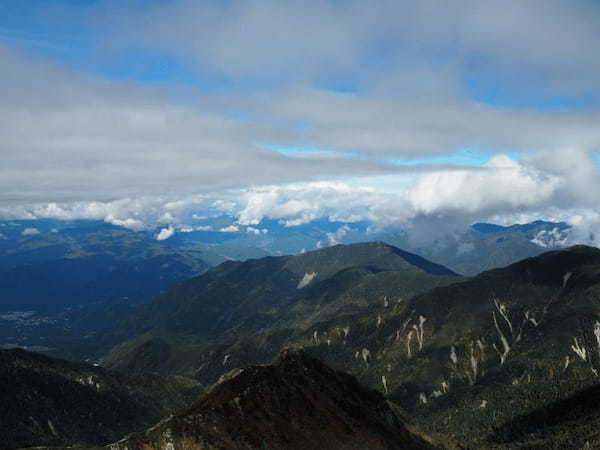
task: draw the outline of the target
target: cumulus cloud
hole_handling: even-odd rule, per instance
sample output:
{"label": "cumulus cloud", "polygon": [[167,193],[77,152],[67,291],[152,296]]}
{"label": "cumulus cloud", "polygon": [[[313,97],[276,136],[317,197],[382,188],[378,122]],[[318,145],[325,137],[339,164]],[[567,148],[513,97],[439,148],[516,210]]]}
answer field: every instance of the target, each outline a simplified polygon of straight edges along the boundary
{"label": "cumulus cloud", "polygon": [[567,223],[573,227],[567,235],[566,245],[582,244],[600,246],[600,213],[596,210],[582,210],[567,219]]}
{"label": "cumulus cloud", "polygon": [[32,227],[28,227],[24,229],[21,234],[24,236],[30,236],[40,234],[40,231],[36,228]]}
{"label": "cumulus cloud", "polygon": [[[598,170],[591,162],[588,152],[578,152],[567,150],[538,154],[518,160],[505,155],[495,156],[479,171],[445,171],[424,174],[416,178],[414,184],[391,192],[341,183],[312,183],[283,186],[267,186],[246,191],[240,198],[237,216],[241,224],[256,224],[265,218],[279,220],[289,227],[324,217],[334,221],[351,222],[366,221],[380,227],[399,226],[409,230],[414,239],[426,240],[441,233],[461,232],[473,222],[488,220],[499,223],[521,223],[542,218],[559,221],[568,220],[578,231],[569,235],[570,242],[590,242],[589,236],[600,236],[594,229],[599,205],[594,195],[600,188]],[[330,242],[338,242],[348,230],[344,228],[331,235]],[[591,191],[585,193],[585,186]]]}
{"label": "cumulus cloud", "polygon": [[[307,223],[318,218],[325,217],[332,221],[349,222],[355,222],[363,220],[377,220],[376,211],[382,211],[387,208],[391,209],[403,202],[401,198],[395,195],[379,192],[371,187],[354,186],[341,182],[314,182],[285,185],[275,185],[252,188],[245,191],[239,198],[239,210],[236,214],[241,225],[257,225],[264,219],[271,219],[278,220],[286,226],[295,226]],[[399,211],[390,216],[390,221],[403,215]]]}
{"label": "cumulus cloud", "polygon": [[[569,232],[561,230],[557,227],[549,230],[542,230],[537,233],[531,241],[533,243],[541,247],[546,248],[551,248],[562,247],[568,244],[569,238]],[[575,233],[582,231],[580,230],[576,230]]]}
{"label": "cumulus cloud", "polygon": [[240,228],[236,225],[233,225],[233,224],[226,227],[219,229],[220,232],[229,233],[236,233],[240,232]]}
{"label": "cumulus cloud", "polygon": [[352,229],[347,225],[343,225],[335,232],[326,234],[328,241],[329,245],[331,246],[339,244],[341,241],[348,233]]}
{"label": "cumulus cloud", "polygon": [[156,240],[161,241],[166,240],[173,236],[175,233],[175,229],[171,226],[169,226],[169,227],[161,229],[157,235],[156,236]]}
{"label": "cumulus cloud", "polygon": [[92,220],[102,220],[108,223],[137,230],[154,228],[162,223],[162,219],[166,213],[182,218],[187,214],[187,210],[211,203],[203,197],[187,197],[175,203],[164,197],[142,197],[131,199],[123,199],[105,202],[95,201],[88,202],[84,201],[59,203],[40,203],[34,204],[0,205],[0,218],[11,219],[32,219],[45,218],[61,220],[87,219]]}
{"label": "cumulus cloud", "polygon": [[259,235],[267,234],[269,230],[264,228],[260,229],[253,227],[249,226],[247,227],[246,228],[246,232],[250,234]]}
{"label": "cumulus cloud", "polygon": [[[572,208],[587,208],[591,206],[585,196],[579,196],[579,185],[570,182],[580,171],[572,172],[572,164],[561,168],[552,165],[552,170],[539,162],[547,159],[537,157],[517,160],[505,155],[496,155],[480,170],[467,170],[445,171],[424,174],[417,177],[412,185],[391,192],[367,186],[358,186],[340,182],[321,182],[276,186],[265,186],[248,190],[240,196],[237,216],[240,224],[255,225],[265,218],[279,220],[288,227],[309,222],[317,218],[326,217],[333,221],[350,222],[366,221],[382,225],[402,224],[423,219],[432,222],[437,218],[449,224],[456,220],[459,229],[471,221],[499,216],[519,214],[531,216],[557,207]],[[581,176],[585,176],[590,170],[588,165],[583,164]],[[597,182],[590,177],[586,186],[595,186]]]}
{"label": "cumulus cloud", "polygon": [[181,232],[188,233],[190,232],[197,231],[213,231],[213,227],[208,225],[200,225],[198,226],[184,226],[177,231]]}
{"label": "cumulus cloud", "polygon": [[[288,227],[298,226],[322,218],[337,222],[369,222],[375,227],[401,226],[425,236],[438,230],[462,230],[472,222],[483,220],[511,223],[543,218],[563,220],[571,216],[579,218],[578,223],[593,221],[595,216],[584,212],[597,210],[599,206],[593,192],[600,190],[600,180],[596,177],[597,169],[590,165],[588,153],[566,151],[515,159],[505,155],[494,156],[480,170],[461,170],[426,173],[416,177],[413,183],[393,190],[360,185],[360,179],[349,182],[315,182],[260,186],[239,190],[221,191],[172,200],[164,197],[147,197],[106,202],[49,203],[25,207],[0,209],[0,216],[24,218],[97,219],[135,229],[151,229],[167,222],[180,231],[208,230],[211,226],[196,222],[208,216],[196,213],[211,210],[213,215],[223,214],[233,217],[237,222],[219,229],[223,232],[265,233],[257,226],[264,220],[276,220]],[[338,240],[332,233],[332,240]]]}
{"label": "cumulus cloud", "polygon": [[450,173],[435,173],[422,176],[408,194],[411,203],[417,212],[428,215],[453,211],[470,214],[488,215],[493,212],[523,209],[534,209],[546,204],[562,185],[564,180],[557,175],[545,173],[534,166],[520,163],[503,154],[492,158],[485,166],[485,170],[474,172],[463,171]]}

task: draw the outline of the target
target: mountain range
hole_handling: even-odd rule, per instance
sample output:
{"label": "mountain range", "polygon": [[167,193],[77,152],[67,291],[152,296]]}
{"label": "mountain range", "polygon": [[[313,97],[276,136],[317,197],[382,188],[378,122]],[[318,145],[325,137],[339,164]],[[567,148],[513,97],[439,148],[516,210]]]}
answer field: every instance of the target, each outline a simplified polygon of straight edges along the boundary
{"label": "mountain range", "polygon": [[[452,448],[511,448],[518,445],[533,448],[579,448],[597,443],[594,403],[586,400],[596,395],[600,369],[600,249],[578,246],[551,251],[467,278],[451,269],[381,241],[347,245],[337,245],[292,256],[270,256],[242,261],[226,261],[197,276],[180,281],[148,301],[131,302],[126,300],[93,304],[71,310],[62,325],[73,324],[75,332],[53,337],[54,343],[70,349],[66,357],[96,361],[114,377],[147,377],[149,372],[162,381],[183,376],[207,387],[223,379],[239,381],[237,369],[275,362],[275,371],[280,374],[278,354],[288,348],[303,349],[301,361],[319,359],[335,370],[352,374],[361,384],[378,391],[392,404],[395,415],[431,438],[435,445]],[[201,409],[182,410],[172,419],[135,437],[151,446],[168,430],[178,429],[197,446],[209,442]],[[541,238],[548,223],[505,228],[482,224],[473,227],[481,241],[493,246],[505,235]],[[163,404],[141,423],[131,423],[126,432],[140,430],[172,406]],[[216,414],[214,426],[218,428],[215,443],[231,434]],[[283,386],[269,386],[274,398],[287,394]],[[26,318],[5,313],[2,320],[26,323]],[[248,371],[273,378],[259,368]],[[186,428],[188,422],[198,424],[199,428]]]}
{"label": "mountain range", "polygon": [[288,226],[275,220],[265,219],[251,227],[239,225],[233,217],[220,216],[201,220],[195,228],[173,234],[166,244],[179,248],[195,246],[231,259],[244,259],[300,253],[338,244],[348,244],[373,241],[381,241],[438,262],[461,274],[471,276],[496,267],[502,267],[527,257],[539,255],[545,251],[565,247],[570,241],[571,226],[563,222],[534,221],[529,223],[504,226],[490,223],[475,223],[470,226],[449,231],[433,228],[426,231],[396,227],[379,227],[367,222],[338,222],[321,219],[294,226]]}
{"label": "mountain range", "polygon": [[[142,299],[152,297],[176,282],[205,271],[210,265],[203,259],[204,253],[198,250],[170,248],[147,234],[97,222],[83,222],[67,223],[58,221],[44,222],[45,228],[36,221],[26,222],[1,222],[4,239],[0,239],[0,312],[11,311],[22,311],[55,312],[65,308],[102,301],[122,299]],[[50,230],[45,230],[50,226],[56,226]],[[35,224],[39,229],[30,225]]]}
{"label": "mountain range", "polygon": [[[180,283],[151,302],[134,309],[111,330],[111,337],[119,336],[124,341],[103,358],[103,364],[110,368],[135,372],[184,373],[212,383],[230,364],[267,363],[274,357],[285,341],[315,324],[341,316],[365,312],[380,303],[382,295],[390,294],[390,302],[397,302],[401,296],[408,297],[433,287],[455,281],[457,277],[452,271],[415,255],[381,243],[340,245],[295,256],[269,257],[241,262],[226,262],[202,275]],[[279,341],[278,346],[266,345],[260,340],[268,337]],[[254,346],[256,350],[235,350],[240,346]],[[259,353],[264,357],[254,359]]]}
{"label": "mountain range", "polygon": [[[396,266],[397,249],[377,243],[342,246],[294,257],[253,260],[242,263],[227,263],[198,278],[184,282],[136,311],[116,328],[131,330],[134,323],[145,325],[116,347],[102,361],[110,368],[132,372],[157,371],[164,374],[184,374],[211,384],[231,368],[269,362],[285,347],[300,347],[337,369],[352,373],[363,383],[386,394],[412,416],[420,428],[449,445],[455,442],[478,448],[491,447],[498,434],[497,425],[515,422],[517,414],[528,414],[597,384],[600,366],[599,309],[600,269],[600,250],[582,246],[547,253],[466,280],[434,265],[436,274],[407,266],[403,257]],[[308,286],[297,289],[306,274],[318,273],[332,261],[343,261],[344,249],[348,255],[373,254],[373,261],[366,257],[340,265],[339,272],[312,279]],[[290,275],[282,271],[282,267],[301,267]],[[409,288],[414,276],[419,276],[418,289]],[[240,288],[244,290],[243,303],[237,293]]]}
{"label": "mountain range", "polygon": [[420,255],[444,265],[458,273],[471,276],[488,269],[504,266],[524,258],[564,246],[570,232],[567,224],[538,221],[523,225],[503,226],[479,223],[459,233],[433,235],[427,240],[414,238],[410,230],[373,231],[368,223],[348,223],[317,220],[307,224],[289,227],[267,219],[254,227],[239,227],[231,217],[221,216],[203,221],[201,225],[159,240],[160,230],[136,231],[98,221],[23,220],[0,221],[0,290],[3,294],[0,303],[0,311],[20,311],[55,312],[64,308],[102,301],[151,298],[174,283],[191,277],[225,261],[300,253],[341,243],[345,244],[372,241],[381,241]]}

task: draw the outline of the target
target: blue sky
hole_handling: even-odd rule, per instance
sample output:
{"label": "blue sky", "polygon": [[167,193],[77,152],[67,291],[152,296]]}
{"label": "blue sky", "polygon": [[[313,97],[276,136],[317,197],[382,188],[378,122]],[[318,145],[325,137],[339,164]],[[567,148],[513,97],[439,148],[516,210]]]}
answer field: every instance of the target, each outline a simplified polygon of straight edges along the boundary
{"label": "blue sky", "polygon": [[[0,171],[0,215],[54,215],[132,218],[138,204],[152,204],[154,216],[168,220],[164,207],[183,200],[207,195],[234,211],[243,210],[254,189],[269,185],[280,196],[299,195],[296,203],[313,209],[301,186],[315,198],[315,185],[340,193],[354,190],[357,200],[367,191],[382,194],[376,202],[369,194],[368,202],[391,206],[389,193],[407,214],[392,220],[405,221],[421,215],[462,214],[466,220],[515,215],[551,216],[567,206],[592,214],[599,207],[593,197],[600,144],[600,62],[588,43],[600,40],[600,3],[587,0],[482,2],[462,0],[448,4],[432,0],[383,2],[374,7],[363,2],[246,0],[201,3],[190,0],[143,0],[124,2],[109,0],[4,0],[0,5],[0,50],[5,76],[0,85],[4,167]],[[287,211],[270,193],[259,196],[268,217],[267,198],[272,208]],[[366,203],[365,217],[381,217]]]}
{"label": "blue sky", "polygon": [[[405,159],[393,158],[388,158],[386,161],[392,164],[404,166],[436,165],[465,166],[481,167],[488,163],[494,152],[467,148],[456,151],[450,151],[446,154],[434,157]],[[332,157],[339,156],[340,153],[351,158],[364,158],[365,156],[355,152],[342,152],[338,149],[324,148],[316,146],[307,145],[301,146],[290,146],[274,144],[255,144],[260,148],[280,153],[287,156],[294,157],[306,157],[324,155],[328,155]],[[521,156],[519,152],[512,151],[503,153],[517,161]],[[600,158],[596,153],[596,159]]]}

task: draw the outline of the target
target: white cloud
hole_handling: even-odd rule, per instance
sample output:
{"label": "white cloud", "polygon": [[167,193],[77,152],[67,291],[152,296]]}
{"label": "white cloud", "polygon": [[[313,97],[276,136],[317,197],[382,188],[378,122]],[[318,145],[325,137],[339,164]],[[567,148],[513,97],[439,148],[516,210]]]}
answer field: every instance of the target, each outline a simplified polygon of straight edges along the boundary
{"label": "white cloud", "polygon": [[169,228],[164,228],[160,230],[160,231],[156,236],[156,240],[161,241],[166,240],[173,236],[175,233],[175,229],[171,226],[167,227]]}
{"label": "white cloud", "polygon": [[145,228],[145,224],[142,220],[130,218],[122,219],[116,218],[110,214],[104,218],[104,221],[113,225],[120,226],[131,229],[136,230],[141,230]]}
{"label": "white cloud", "polygon": [[207,226],[185,226],[177,230],[180,232],[187,233],[195,231],[213,231],[213,230],[212,226],[211,226],[205,225]]}
{"label": "white cloud", "polygon": [[229,225],[229,226],[219,229],[220,232],[231,233],[236,233],[241,231],[237,225]]}
{"label": "white cloud", "polygon": [[[0,173],[0,204],[97,201],[154,196],[169,197],[178,209],[176,197],[256,185],[299,183],[340,177],[404,173],[408,170],[388,164],[387,157],[417,158],[426,155],[442,155],[467,146],[506,150],[545,150],[570,146],[587,151],[600,147],[600,114],[597,108],[553,110],[487,105],[469,95],[469,86],[463,78],[465,68],[475,66],[468,56],[487,56],[486,66],[512,69],[499,80],[486,76],[499,83],[530,72],[544,74],[544,83],[534,82],[526,88],[552,84],[571,94],[598,90],[600,63],[585,43],[598,41],[599,29],[591,18],[598,17],[598,9],[581,2],[526,2],[510,1],[509,6],[463,0],[449,7],[436,2],[384,2],[378,9],[356,1],[343,6],[314,1],[283,6],[278,2],[235,2],[229,6],[180,0],[139,10],[104,2],[93,10],[96,29],[111,45],[111,56],[132,47],[173,54],[209,75],[222,72],[234,82],[254,74],[277,78],[280,83],[255,83],[257,87],[211,91],[174,89],[176,95],[141,83],[99,80],[47,60],[0,46],[4,77],[0,86],[0,128],[3,163]],[[290,157],[257,148],[258,142],[327,147],[340,157]],[[358,90],[350,95],[315,87],[315,79],[338,81],[349,77]],[[386,62],[364,63],[380,51],[379,44],[387,42]],[[294,211],[307,210],[306,205],[293,202],[279,207]],[[424,169],[418,165],[409,169],[411,173]],[[233,112],[250,117],[238,120]],[[286,39],[273,39],[281,33]]]}
{"label": "white cloud", "polygon": [[[195,226],[189,212],[209,208],[232,215],[252,234],[262,219],[280,220],[285,226],[296,226],[323,217],[342,222],[368,221],[380,226],[421,224],[426,220],[437,226],[460,226],[472,219],[545,216],[559,209],[598,211],[599,172],[589,153],[600,146],[600,112],[593,102],[599,87],[600,62],[586,44],[599,40],[598,8],[579,1],[510,1],[501,5],[464,0],[448,6],[437,2],[384,2],[377,8],[360,1],[343,5],[313,1],[283,5],[275,0],[212,3],[177,0],[139,10],[104,2],[94,10],[96,30],[104,35],[114,55],[133,47],[174,55],[204,74],[224,76],[232,83],[252,77],[251,88],[214,90],[174,88],[170,91],[141,83],[100,80],[54,62],[0,45],[4,76],[0,86],[0,154],[0,217],[92,218],[140,230],[168,225],[183,231]],[[506,97],[527,99],[519,89],[530,89],[535,100],[589,94],[593,103],[586,110],[569,107],[556,109],[486,104],[473,96],[464,71],[481,82],[497,83]],[[519,161],[496,154],[482,170],[446,170],[438,165],[399,167],[392,160],[447,154],[466,146],[498,151],[515,150],[526,155]],[[258,148],[264,142],[327,148],[336,159],[314,152],[310,158],[291,157]],[[366,184],[367,176],[403,177],[409,172],[416,180],[397,189]],[[347,78],[357,91],[345,94],[322,88]],[[384,59],[366,63],[379,54],[381,41],[389,47]],[[480,67],[472,57],[485,58],[485,67]],[[518,84],[525,74],[534,82]],[[270,83],[260,83],[265,73]]]}
{"label": "white cloud", "polygon": [[573,227],[568,234],[566,245],[582,244],[589,245],[600,246],[600,212],[592,210],[582,210],[567,219],[567,223]]}
{"label": "white cloud", "polygon": [[339,244],[344,237],[352,230],[349,226],[344,224],[335,232],[331,232],[326,234],[328,241],[329,245],[331,246]]}
{"label": "white cloud", "polygon": [[539,246],[544,248],[548,248],[563,247],[567,245],[569,240],[569,231],[562,231],[558,228],[554,228],[550,230],[542,230],[537,233],[531,241],[533,243]]}
{"label": "white cloud", "polygon": [[[388,186],[374,187],[360,185],[360,178],[353,177],[351,182],[314,182],[259,186],[247,189],[223,191],[175,199],[164,197],[144,197],[106,202],[55,203],[26,206],[0,208],[0,216],[18,218],[97,219],[135,229],[153,229],[168,220],[171,228],[185,232],[210,229],[210,225],[198,225],[194,221],[221,214],[230,215],[236,222],[219,230],[225,232],[265,233],[257,225],[266,219],[279,221],[289,228],[322,218],[347,223],[362,221],[370,223],[370,230],[399,226],[410,230],[413,236],[423,235],[424,240],[437,233],[464,230],[471,222],[488,220],[507,224],[545,218],[552,220],[565,220],[572,216],[577,226],[595,223],[593,211],[600,209],[594,193],[600,191],[600,178],[596,176],[598,169],[590,166],[588,153],[569,151],[540,153],[517,160],[503,155],[493,156],[483,169],[443,171],[418,175],[412,184],[401,183],[400,187],[387,191]],[[343,238],[344,228],[331,235],[330,242],[336,242]],[[208,215],[195,211],[212,210]]]}
{"label": "white cloud", "polygon": [[523,164],[506,156],[499,155],[492,158],[481,171],[461,171],[445,173],[441,172],[423,175],[409,192],[408,197],[416,212],[427,215],[455,211],[466,214],[488,215],[493,212],[523,209],[534,209],[545,205],[559,189],[563,188],[563,178],[541,171],[534,166]]}
{"label": "white cloud", "polygon": [[447,98],[443,97],[425,98],[406,97],[400,94],[391,94],[388,90],[355,94],[332,92],[311,88],[289,88],[255,97],[244,104],[264,118],[282,118],[312,125],[304,134],[304,138],[327,148],[351,150],[373,156],[392,156],[404,158],[419,158],[426,156],[443,155],[464,147],[509,150],[534,150],[564,148],[571,146],[588,150],[600,147],[600,131],[596,126],[600,118],[600,112],[596,109],[580,111],[571,109],[561,110],[543,110],[532,108],[500,108],[465,97]]}
{"label": "white cloud", "polygon": [[250,234],[259,235],[267,234],[268,232],[268,230],[264,228],[260,229],[253,227],[249,226],[247,227],[246,228],[246,232]]}
{"label": "white cloud", "polygon": [[238,200],[239,208],[236,214],[241,225],[256,225],[264,219],[280,220],[285,226],[295,226],[307,223],[318,218],[326,217],[333,221],[345,221],[352,222],[375,219],[375,210],[402,200],[396,197],[369,187],[353,186],[340,182],[314,182],[275,186],[265,186],[252,188],[245,191]]}

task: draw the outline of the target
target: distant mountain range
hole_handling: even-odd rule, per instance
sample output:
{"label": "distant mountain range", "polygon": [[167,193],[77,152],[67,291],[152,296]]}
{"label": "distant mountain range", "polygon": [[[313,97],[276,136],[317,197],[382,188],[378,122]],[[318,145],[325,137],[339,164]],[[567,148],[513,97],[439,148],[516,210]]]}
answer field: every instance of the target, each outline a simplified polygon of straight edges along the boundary
{"label": "distant mountain range", "polygon": [[536,221],[527,224],[507,226],[483,223],[476,223],[462,233],[455,235],[443,235],[430,240],[414,242],[409,233],[401,232],[383,234],[379,238],[383,241],[415,253],[442,264],[463,275],[473,276],[483,271],[505,266],[525,258],[538,255],[549,250],[562,248],[566,245],[570,228],[568,224],[540,221]]}
{"label": "distant mountain range", "polygon": [[446,266],[463,275],[475,275],[485,270],[507,265],[524,258],[540,254],[548,250],[566,247],[571,226],[563,222],[534,221],[530,223],[507,226],[485,223],[476,223],[466,229],[451,233],[432,229],[429,237],[419,233],[418,239],[412,230],[394,227],[379,231],[367,222],[346,223],[342,222],[332,222],[321,219],[297,226],[286,226],[274,220],[265,220],[251,227],[237,225],[234,218],[223,216],[202,220],[201,230],[174,233],[167,243],[177,247],[198,246],[232,259],[244,259],[272,255],[296,254],[337,244],[347,244],[372,241],[381,241],[420,255]]}
{"label": "distant mountain range", "polygon": [[345,223],[320,220],[294,227],[288,227],[267,219],[255,227],[239,227],[232,218],[224,216],[205,220],[195,228],[177,232],[167,240],[157,240],[158,230],[138,232],[97,221],[70,221],[48,220],[0,221],[0,311],[20,311],[55,312],[64,308],[105,301],[124,299],[144,300],[154,296],[174,283],[204,272],[207,268],[228,260],[242,260],[273,255],[296,254],[341,243],[381,241],[420,255],[463,275],[474,275],[484,270],[504,266],[524,258],[564,246],[569,232],[568,224],[541,221],[506,227],[490,224],[477,223],[461,234],[433,236],[427,241],[415,241],[410,233],[402,230],[372,233],[367,223]]}
{"label": "distant mountain range", "polygon": [[0,239],[0,311],[57,311],[63,308],[102,301],[122,299],[143,299],[152,297],[176,282],[203,272],[209,267],[202,251],[190,249],[173,249],[154,239],[151,235],[97,222],[79,222],[71,223],[55,221],[29,222],[0,222],[4,239]]}

